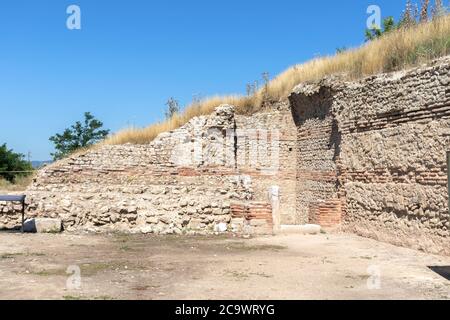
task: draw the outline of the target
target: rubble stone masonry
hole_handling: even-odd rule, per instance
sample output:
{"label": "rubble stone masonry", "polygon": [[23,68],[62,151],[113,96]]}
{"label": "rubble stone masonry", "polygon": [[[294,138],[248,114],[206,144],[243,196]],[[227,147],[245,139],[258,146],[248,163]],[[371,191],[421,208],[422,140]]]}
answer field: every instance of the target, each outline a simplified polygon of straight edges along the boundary
{"label": "rubble stone masonry", "polygon": [[[288,100],[275,103],[272,107],[250,116],[235,114],[233,106],[219,106],[212,115],[195,118],[179,129],[162,134],[149,145],[99,146],[46,167],[39,172],[28,192],[28,216],[61,217],[66,229],[115,230],[149,233],[205,233],[226,231],[241,233],[270,233],[281,224],[317,223],[327,228],[335,228],[384,241],[436,253],[450,254],[450,216],[448,206],[446,153],[450,148],[450,56],[424,66],[405,71],[378,75],[350,82],[335,76],[313,83],[303,83],[296,87]],[[12,204],[0,204],[0,228],[16,226],[20,220]]]}
{"label": "rubble stone masonry", "polygon": [[349,83],[330,78],[315,84],[302,84],[296,88],[290,98],[299,133],[299,187],[305,189],[304,195],[297,194],[300,199],[298,209],[304,211],[311,221],[331,226],[341,219],[344,230],[391,243],[437,253],[450,254],[450,217],[448,201],[446,153],[450,148],[450,59],[446,57],[426,66],[407,71],[375,76]]}
{"label": "rubble stone masonry", "polygon": [[[217,108],[213,115],[193,119],[182,128],[162,134],[149,145],[100,145],[86,152],[74,155],[40,170],[34,182],[27,191],[27,217],[39,217],[62,218],[65,230],[118,231],[165,234],[229,232],[240,232],[248,234],[272,233],[272,212],[267,191],[261,191],[260,199],[255,197],[252,180],[258,173],[248,175],[238,171],[235,150],[235,115],[233,106],[224,105]],[[19,225],[19,220],[12,205],[3,204],[0,220],[0,228],[9,228]],[[232,209],[240,206],[244,208],[241,214]]]}

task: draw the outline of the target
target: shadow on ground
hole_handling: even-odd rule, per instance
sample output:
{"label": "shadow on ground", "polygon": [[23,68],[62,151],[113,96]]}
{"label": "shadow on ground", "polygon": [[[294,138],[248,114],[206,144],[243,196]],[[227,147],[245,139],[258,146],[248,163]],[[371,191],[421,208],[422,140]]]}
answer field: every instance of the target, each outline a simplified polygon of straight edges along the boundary
{"label": "shadow on ground", "polygon": [[432,266],[428,268],[442,277],[448,280],[450,280],[450,266]]}

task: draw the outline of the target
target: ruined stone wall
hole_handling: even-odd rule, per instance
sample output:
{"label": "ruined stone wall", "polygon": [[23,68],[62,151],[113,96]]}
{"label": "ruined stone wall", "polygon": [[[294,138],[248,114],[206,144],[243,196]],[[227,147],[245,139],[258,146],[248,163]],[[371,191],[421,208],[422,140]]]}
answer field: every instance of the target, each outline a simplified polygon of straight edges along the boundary
{"label": "ruined stone wall", "polygon": [[[27,217],[62,218],[65,230],[85,229],[101,231],[109,230],[163,234],[178,233],[202,233],[228,231],[250,233],[270,233],[272,225],[271,209],[267,193],[259,198],[254,194],[251,176],[240,174],[236,167],[235,152],[236,147],[232,132],[235,130],[234,107],[221,105],[212,115],[193,119],[182,128],[162,134],[149,145],[99,146],[85,153],[75,155],[42,169],[32,185],[27,191]],[[13,208],[0,204],[1,215],[0,228],[17,226],[19,221]]]}
{"label": "ruined stone wall", "polygon": [[0,229],[12,229],[17,227],[21,225],[22,219],[22,203],[2,202],[0,200]]}
{"label": "ruined stone wall", "polygon": [[[28,214],[34,216],[61,217],[67,229],[117,230],[162,233],[231,231],[249,233],[270,233],[272,227],[282,224],[316,223],[326,227],[342,226],[343,230],[389,242],[434,252],[450,254],[450,216],[448,209],[446,151],[450,151],[450,58],[446,57],[429,65],[407,71],[375,76],[348,83],[334,76],[312,84],[302,84],[296,87],[288,102],[280,102],[252,116],[236,115],[232,106],[221,106],[211,115],[193,119],[182,128],[162,134],[149,145],[100,146],[83,154],[75,155],[43,169],[27,192]],[[20,222],[14,207],[0,203],[0,228]]]}
{"label": "ruined stone wall", "polygon": [[[85,153],[74,155],[40,171],[36,180],[27,192],[28,216],[62,218],[66,229],[117,230],[151,233],[211,232],[222,228],[225,223],[228,231],[248,233],[271,233],[273,226],[273,214],[278,214],[277,223],[294,224],[299,222],[296,213],[296,130],[288,103],[279,103],[270,110],[251,116],[235,115],[233,106],[218,107],[213,115],[193,119],[180,129],[164,133],[148,145],[99,146]],[[4,222],[0,227],[18,226],[17,214],[11,208],[5,209]],[[273,213],[271,193],[274,187],[279,191],[277,195],[277,212]]]}
{"label": "ruined stone wall", "polygon": [[295,94],[291,96],[292,114],[298,128],[297,133],[297,148],[298,156],[297,169],[296,206],[297,214],[301,219],[301,223],[305,224],[309,222],[328,226],[333,224],[326,220],[330,219],[322,207],[328,207],[331,202],[338,198],[336,160],[339,155],[340,134],[337,129],[337,125],[332,113],[332,96],[330,90],[325,87],[302,86],[295,88],[303,94]]}
{"label": "ruined stone wall", "polygon": [[[323,225],[337,225],[342,221],[344,230],[385,241],[433,252],[450,254],[450,215],[448,209],[446,152],[450,150],[450,58],[446,57],[428,66],[407,71],[370,77],[356,82],[343,82],[336,79],[326,79],[316,84],[298,86],[290,99],[299,130],[299,190],[305,189],[306,202],[310,204],[308,214],[310,221],[317,221]],[[301,180],[305,168],[311,171]],[[299,206],[304,211],[306,206]]]}
{"label": "ruined stone wall", "polygon": [[430,67],[421,68],[408,72],[370,78],[348,87],[344,90],[337,93],[335,99],[335,115],[342,133],[341,154],[342,184],[347,206],[345,229],[362,235],[375,237],[379,239],[430,251],[450,253],[450,217],[448,206],[446,154],[450,149],[450,67],[449,58]]}
{"label": "ruined stone wall", "polygon": [[275,104],[270,111],[266,111],[250,116],[236,116],[237,142],[237,168],[242,175],[249,176],[252,180],[253,189],[256,199],[267,199],[267,191],[272,187],[277,187],[280,206],[279,211],[279,223],[288,225],[301,223],[296,208],[296,175],[297,157],[296,128],[288,102]]}

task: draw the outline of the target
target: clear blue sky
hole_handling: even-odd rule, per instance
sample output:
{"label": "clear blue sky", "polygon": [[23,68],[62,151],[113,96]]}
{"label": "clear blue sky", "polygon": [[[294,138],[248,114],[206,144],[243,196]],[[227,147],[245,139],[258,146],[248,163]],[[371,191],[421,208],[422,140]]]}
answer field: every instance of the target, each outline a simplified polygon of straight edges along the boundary
{"label": "clear blue sky", "polygon": [[[274,76],[293,64],[305,61],[315,56],[334,53],[337,47],[363,44],[367,16],[366,9],[371,4],[380,5],[383,16],[400,16],[405,0],[324,0],[320,1],[284,0],[271,1],[255,0],[106,0],[0,0],[0,142],[21,153],[31,152],[33,160],[47,160],[53,149],[49,137],[81,119],[83,112],[90,111],[104,123],[106,127],[116,131],[129,125],[144,126],[163,118],[164,104],[171,95],[184,104],[189,103],[194,95],[206,96],[215,94],[244,93],[246,84],[258,79],[265,70]],[[66,26],[66,8],[72,4],[80,5],[82,15],[82,30],[68,30]]]}

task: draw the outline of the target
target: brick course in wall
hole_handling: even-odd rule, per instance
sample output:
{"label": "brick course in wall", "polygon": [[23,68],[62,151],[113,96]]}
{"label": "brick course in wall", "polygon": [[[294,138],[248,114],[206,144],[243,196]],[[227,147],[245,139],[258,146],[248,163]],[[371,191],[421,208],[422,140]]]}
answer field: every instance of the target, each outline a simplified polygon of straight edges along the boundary
{"label": "brick course in wall", "polygon": [[311,203],[309,209],[309,221],[312,223],[317,224],[325,228],[332,228],[338,226],[342,221],[343,210],[342,209],[342,202],[341,198],[336,200],[330,200],[321,202]]}
{"label": "brick course in wall", "polygon": [[244,228],[249,228],[253,234],[269,234],[273,232],[272,208],[270,204],[262,202],[252,202],[245,204],[231,204],[232,221],[232,225],[237,225],[237,228],[243,228],[238,231],[242,232]]}

